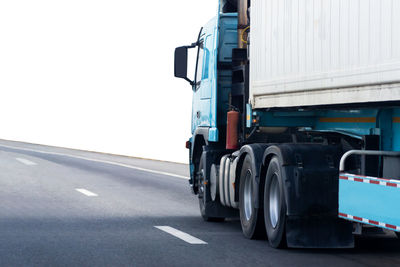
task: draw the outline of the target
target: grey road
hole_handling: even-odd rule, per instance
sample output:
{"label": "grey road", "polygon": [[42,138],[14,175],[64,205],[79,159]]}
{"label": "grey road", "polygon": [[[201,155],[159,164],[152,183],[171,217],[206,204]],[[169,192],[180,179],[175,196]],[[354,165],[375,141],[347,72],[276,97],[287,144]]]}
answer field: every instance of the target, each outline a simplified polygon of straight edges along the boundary
{"label": "grey road", "polygon": [[188,174],[187,165],[155,161],[89,152],[43,146],[0,140],[0,266],[7,266],[396,266],[400,266],[400,241],[391,234],[358,238],[355,249],[337,250],[312,250],[296,249],[276,250],[268,247],[266,240],[247,240],[242,235],[239,222],[235,220],[219,223],[205,223],[199,216],[197,200],[190,192],[186,178]]}

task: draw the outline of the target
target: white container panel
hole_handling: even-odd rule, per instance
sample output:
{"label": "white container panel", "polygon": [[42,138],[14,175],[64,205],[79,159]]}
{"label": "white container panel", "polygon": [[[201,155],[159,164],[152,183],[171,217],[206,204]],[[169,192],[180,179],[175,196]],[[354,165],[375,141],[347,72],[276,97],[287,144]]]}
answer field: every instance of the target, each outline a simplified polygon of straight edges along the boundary
{"label": "white container panel", "polygon": [[400,67],[400,0],[252,0],[251,7],[250,59],[250,96],[254,108],[300,106],[386,101],[399,101]]}

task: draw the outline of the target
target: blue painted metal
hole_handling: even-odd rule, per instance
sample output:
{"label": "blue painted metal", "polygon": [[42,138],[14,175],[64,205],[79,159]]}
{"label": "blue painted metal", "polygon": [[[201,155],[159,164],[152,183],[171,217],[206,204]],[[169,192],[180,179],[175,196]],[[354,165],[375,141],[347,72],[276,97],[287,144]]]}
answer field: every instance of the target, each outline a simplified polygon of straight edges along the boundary
{"label": "blue painted metal", "polygon": [[380,129],[380,136],[381,134],[380,142],[380,146],[381,150],[389,151],[392,150],[392,129],[393,115],[392,117],[393,110],[391,109],[384,109],[379,111],[377,118],[377,123],[376,128]]}
{"label": "blue painted metal", "polygon": [[223,63],[231,63],[232,59],[232,49],[237,47],[237,13],[221,13],[219,16],[219,25],[218,48],[218,62]]}
{"label": "blue painted metal", "polygon": [[[214,142],[218,142],[219,138],[219,133],[218,129],[222,125],[226,125],[226,113],[228,110],[228,97],[231,85],[231,71],[221,71],[217,72],[218,63],[230,63],[232,59],[232,48],[236,47],[237,39],[237,13],[220,14],[208,22],[203,28],[200,40],[203,44],[203,58],[199,58],[202,62],[201,84],[193,86],[192,119],[192,135],[198,127],[210,127],[208,141]],[[227,76],[226,80],[221,74]]]}
{"label": "blue painted metal", "polygon": [[400,109],[393,109],[392,118],[393,116],[392,123],[392,150],[395,151],[400,151]]}
{"label": "blue painted metal", "polygon": [[[218,64],[225,66],[230,66],[232,59],[232,49],[237,47],[237,13],[230,13],[228,14],[220,14],[219,27],[218,52]],[[220,68],[218,71],[217,108],[217,124],[220,129],[226,128],[227,114],[229,107],[229,93],[231,92],[232,82],[232,70],[229,68]]]}
{"label": "blue painted metal", "polygon": [[217,50],[215,42],[217,27],[217,23],[216,18],[213,18],[204,26],[201,35],[200,40],[203,44],[203,57],[198,59],[202,68],[197,71],[201,71],[201,75],[196,75],[202,79],[199,84],[193,86],[192,118],[192,135],[198,127],[216,127],[216,119],[212,108],[213,94],[216,90],[216,73],[215,69],[209,67],[216,64],[215,62],[217,54]]}
{"label": "blue painted metal", "polygon": [[[398,210],[398,203],[400,203],[400,181],[391,180],[390,182],[392,186],[368,183],[369,180],[380,181],[385,184],[388,181],[383,179],[362,177],[363,182],[340,179],[339,184],[339,213],[343,213],[378,222],[396,226],[400,226],[400,213]],[[393,230],[393,229],[381,224],[381,227]],[[365,223],[377,226],[377,225],[364,220]],[[353,175],[343,174],[341,175],[352,177]],[[358,219],[349,219],[355,221],[360,222]],[[399,187],[395,186],[399,183]]]}
{"label": "blue painted metal", "polygon": [[[358,138],[362,138],[365,135],[381,135],[381,146],[383,150],[390,151],[400,151],[400,121],[394,122],[395,117],[400,118],[400,109],[380,108],[374,109],[363,109],[341,110],[324,110],[306,111],[302,110],[282,112],[263,110],[255,110],[254,112],[260,119],[259,126],[272,127],[307,127],[309,130],[325,132],[336,132]],[[367,119],[366,122],[345,121],[351,118],[355,120],[360,119]]]}
{"label": "blue painted metal", "polygon": [[324,130],[339,131],[343,133],[348,132],[349,134],[360,135],[370,135],[376,128],[376,122],[330,122],[324,121],[324,119],[335,118],[375,118],[375,121],[379,111],[378,109],[359,109],[357,110],[342,110],[338,111],[332,110],[320,112],[319,111],[318,118],[314,127],[317,130]]}
{"label": "blue painted metal", "polygon": [[214,142],[218,142],[218,132],[219,134],[218,128],[213,127],[209,129],[209,132],[208,141]]}
{"label": "blue painted metal", "polygon": [[311,127],[315,125],[316,116],[311,116],[308,112],[303,115],[301,112],[275,112],[271,111],[265,112],[256,111],[253,113],[260,118],[259,123],[260,126],[273,127],[307,127],[307,126]]}

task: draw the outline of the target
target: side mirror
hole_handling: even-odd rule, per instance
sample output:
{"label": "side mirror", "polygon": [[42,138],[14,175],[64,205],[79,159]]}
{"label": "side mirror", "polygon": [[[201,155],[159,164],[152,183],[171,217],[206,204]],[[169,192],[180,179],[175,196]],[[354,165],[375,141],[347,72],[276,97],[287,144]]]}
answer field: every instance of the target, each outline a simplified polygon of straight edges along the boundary
{"label": "side mirror", "polygon": [[186,80],[192,85],[193,85],[193,81],[190,80],[187,76],[187,68],[188,52],[188,48],[187,46],[184,46],[180,47],[176,47],[175,51],[174,74],[176,78],[182,78]]}

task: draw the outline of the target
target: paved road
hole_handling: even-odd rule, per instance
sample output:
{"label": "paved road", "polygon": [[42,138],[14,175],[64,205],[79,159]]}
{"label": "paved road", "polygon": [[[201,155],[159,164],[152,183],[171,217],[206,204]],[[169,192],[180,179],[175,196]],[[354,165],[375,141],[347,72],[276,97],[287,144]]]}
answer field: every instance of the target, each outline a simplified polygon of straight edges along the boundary
{"label": "paved road", "polygon": [[242,236],[239,222],[234,220],[221,223],[205,223],[199,216],[197,199],[190,194],[186,177],[188,172],[186,165],[80,151],[5,141],[0,140],[0,266],[257,266],[391,266],[400,265],[400,241],[391,234],[385,236],[359,238],[356,242],[357,248],[344,250],[306,250],[298,249],[276,250],[268,247],[267,242],[248,240]]}

